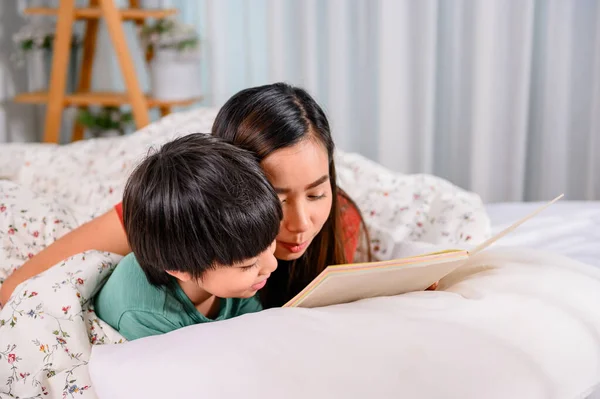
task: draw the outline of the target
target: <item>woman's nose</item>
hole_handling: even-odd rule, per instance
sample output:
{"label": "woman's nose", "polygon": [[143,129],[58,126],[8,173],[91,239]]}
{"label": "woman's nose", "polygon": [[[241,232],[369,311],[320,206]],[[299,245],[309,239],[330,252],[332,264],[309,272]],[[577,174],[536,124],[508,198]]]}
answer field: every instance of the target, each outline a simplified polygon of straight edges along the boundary
{"label": "woman's nose", "polygon": [[295,204],[294,206],[290,207],[284,211],[284,224],[286,229],[291,232],[296,233],[301,233],[307,231],[310,226],[310,218],[306,209],[302,204]]}

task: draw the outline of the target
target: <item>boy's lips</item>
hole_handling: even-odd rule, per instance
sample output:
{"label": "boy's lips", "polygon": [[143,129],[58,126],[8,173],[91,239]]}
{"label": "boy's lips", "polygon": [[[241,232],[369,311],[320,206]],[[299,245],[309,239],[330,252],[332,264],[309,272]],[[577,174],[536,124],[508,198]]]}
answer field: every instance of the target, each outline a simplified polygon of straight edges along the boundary
{"label": "boy's lips", "polygon": [[297,253],[303,251],[308,246],[309,242],[310,241],[306,241],[301,243],[289,243],[281,241],[277,242],[290,252],[295,253]]}
{"label": "boy's lips", "polygon": [[252,289],[257,291],[261,289],[265,286],[268,279],[268,278],[256,284],[252,285]]}

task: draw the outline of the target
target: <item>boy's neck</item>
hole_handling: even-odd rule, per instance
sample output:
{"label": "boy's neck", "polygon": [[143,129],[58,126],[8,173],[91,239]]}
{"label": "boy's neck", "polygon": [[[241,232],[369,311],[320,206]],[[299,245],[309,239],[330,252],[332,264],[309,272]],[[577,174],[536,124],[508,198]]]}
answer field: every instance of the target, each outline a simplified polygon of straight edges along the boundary
{"label": "boy's neck", "polygon": [[220,301],[216,296],[206,291],[200,287],[193,281],[185,281],[177,280],[182,290],[191,301],[199,312],[209,319],[213,319],[218,316],[220,309]]}

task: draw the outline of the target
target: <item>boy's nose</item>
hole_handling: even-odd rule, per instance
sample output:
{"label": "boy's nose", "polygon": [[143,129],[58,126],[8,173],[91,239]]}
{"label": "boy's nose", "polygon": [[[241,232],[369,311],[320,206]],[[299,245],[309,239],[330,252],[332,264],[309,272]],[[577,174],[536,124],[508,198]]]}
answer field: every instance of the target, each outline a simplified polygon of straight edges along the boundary
{"label": "boy's nose", "polygon": [[263,275],[265,274],[269,274],[273,272],[277,269],[278,263],[277,259],[275,257],[274,252],[270,251],[269,250],[268,258],[263,264],[263,268],[261,271]]}

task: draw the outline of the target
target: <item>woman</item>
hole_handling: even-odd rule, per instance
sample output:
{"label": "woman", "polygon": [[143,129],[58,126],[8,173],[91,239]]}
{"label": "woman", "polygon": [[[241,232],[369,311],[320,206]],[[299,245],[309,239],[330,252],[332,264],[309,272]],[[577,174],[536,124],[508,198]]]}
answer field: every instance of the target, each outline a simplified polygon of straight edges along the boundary
{"label": "woman", "polygon": [[[336,184],[335,166],[333,161],[334,145],[326,116],[321,108],[305,90],[280,83],[243,90],[232,97],[220,110],[213,125],[212,134],[223,138],[235,145],[255,153],[266,175],[280,197],[284,215],[277,238],[275,255],[279,262],[277,270],[261,292],[264,308],[281,306],[301,290],[328,265],[352,262],[361,230],[368,251],[368,237],[361,215],[353,202]],[[9,277],[0,289],[0,303],[6,302],[18,284],[72,255],[92,249],[124,255],[130,252],[122,223],[122,211],[120,203],[114,209],[65,235],[35,256]]]}

